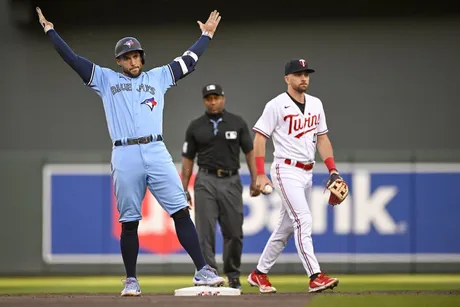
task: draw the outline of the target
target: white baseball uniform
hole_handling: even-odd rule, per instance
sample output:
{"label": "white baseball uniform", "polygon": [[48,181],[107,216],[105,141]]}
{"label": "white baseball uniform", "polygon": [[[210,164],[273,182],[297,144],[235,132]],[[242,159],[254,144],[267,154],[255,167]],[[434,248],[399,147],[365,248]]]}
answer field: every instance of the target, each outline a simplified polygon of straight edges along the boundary
{"label": "white baseball uniform", "polygon": [[[309,204],[312,188],[312,171],[299,168],[294,165],[298,162],[306,164],[314,163],[317,136],[328,132],[324,110],[321,100],[305,93],[305,110],[304,115],[291,97],[285,92],[272,99],[266,104],[263,112],[253,128],[254,132],[259,132],[267,138],[271,137],[274,145],[274,158],[270,172],[272,181],[282,200],[281,210],[278,224],[269,239],[260,257],[257,268],[261,273],[268,273],[293,234],[298,254],[306,271],[309,276],[320,272],[320,267],[315,255],[311,236],[312,230],[312,217]],[[291,165],[286,164],[285,159],[291,159]]]}

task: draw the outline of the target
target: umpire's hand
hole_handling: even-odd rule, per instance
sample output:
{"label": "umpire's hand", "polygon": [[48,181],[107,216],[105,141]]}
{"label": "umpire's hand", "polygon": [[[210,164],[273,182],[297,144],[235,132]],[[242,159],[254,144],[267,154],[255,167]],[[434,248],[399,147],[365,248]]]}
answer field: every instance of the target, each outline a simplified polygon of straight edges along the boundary
{"label": "umpire's hand", "polygon": [[257,185],[256,181],[252,182],[251,181],[250,190],[250,195],[251,197],[255,197],[259,195],[260,195],[261,192]]}
{"label": "umpire's hand", "polygon": [[187,191],[185,191],[186,199],[187,197],[187,202],[188,202],[191,207],[192,205],[192,201],[190,193]]}

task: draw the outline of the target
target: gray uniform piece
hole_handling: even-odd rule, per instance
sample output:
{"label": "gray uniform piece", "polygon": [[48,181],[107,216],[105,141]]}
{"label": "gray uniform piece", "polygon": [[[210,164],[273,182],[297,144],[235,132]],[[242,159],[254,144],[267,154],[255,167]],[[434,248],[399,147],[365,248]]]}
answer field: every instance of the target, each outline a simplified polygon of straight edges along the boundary
{"label": "gray uniform piece", "polygon": [[[238,172],[240,168],[240,150],[247,156],[253,149],[253,144],[247,123],[239,116],[228,112],[224,109],[221,114],[211,114],[207,113],[191,122],[187,130],[184,145],[182,151],[182,156],[193,161],[196,157],[199,170],[195,179],[194,188],[194,197],[195,223],[204,257],[207,263],[217,270],[215,251],[216,223],[219,222],[224,243],[223,251],[224,273],[229,279],[229,284],[240,276],[241,255],[243,247],[243,199],[242,195],[243,189],[240,176]],[[213,89],[221,88],[216,85]]]}
{"label": "gray uniform piece", "polygon": [[219,222],[224,242],[223,254],[224,272],[229,278],[239,278],[240,274],[239,268],[241,264],[241,256],[243,245],[243,221],[244,217],[243,212],[242,186],[239,174],[227,177],[218,177],[213,174],[208,174],[203,171],[199,171],[195,180],[194,190],[195,196],[195,222],[201,245],[206,262],[213,267],[217,268],[215,257],[215,246],[216,222]]}

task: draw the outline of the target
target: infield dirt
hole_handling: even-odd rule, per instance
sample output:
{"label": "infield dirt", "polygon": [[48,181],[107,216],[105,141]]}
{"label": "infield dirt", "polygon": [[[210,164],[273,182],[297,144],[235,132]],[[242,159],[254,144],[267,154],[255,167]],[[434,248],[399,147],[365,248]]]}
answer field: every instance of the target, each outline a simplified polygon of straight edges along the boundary
{"label": "infield dirt", "polygon": [[0,295],[0,306],[17,307],[42,306],[63,307],[75,306],[94,307],[131,306],[140,307],[166,306],[183,307],[193,307],[197,306],[204,307],[210,306],[255,307],[261,306],[266,307],[281,307],[308,306],[308,303],[316,296],[364,295],[368,296],[373,295],[460,295],[460,290],[456,291],[386,291],[364,292],[326,292],[314,294],[304,293],[281,293],[264,295],[256,294],[243,294],[240,296],[220,296],[186,297],[176,297],[172,295],[160,294],[145,294],[140,297],[120,297],[116,295],[102,294],[62,294],[56,295],[52,294],[46,295]]}

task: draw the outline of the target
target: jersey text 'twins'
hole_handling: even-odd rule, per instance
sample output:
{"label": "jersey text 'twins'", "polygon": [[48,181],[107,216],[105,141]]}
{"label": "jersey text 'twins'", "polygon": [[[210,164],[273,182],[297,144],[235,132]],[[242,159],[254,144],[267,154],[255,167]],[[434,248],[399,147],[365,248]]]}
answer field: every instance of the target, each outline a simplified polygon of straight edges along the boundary
{"label": "jersey text 'twins'", "polygon": [[[320,118],[320,114],[314,115],[312,116],[310,112],[307,116],[303,118],[299,118],[300,114],[293,114],[287,115],[282,119],[289,122],[288,135],[290,135],[294,132],[295,133],[302,131],[294,136],[297,138],[300,138],[305,134],[315,129],[319,123]],[[308,128],[308,130],[304,130]]]}

